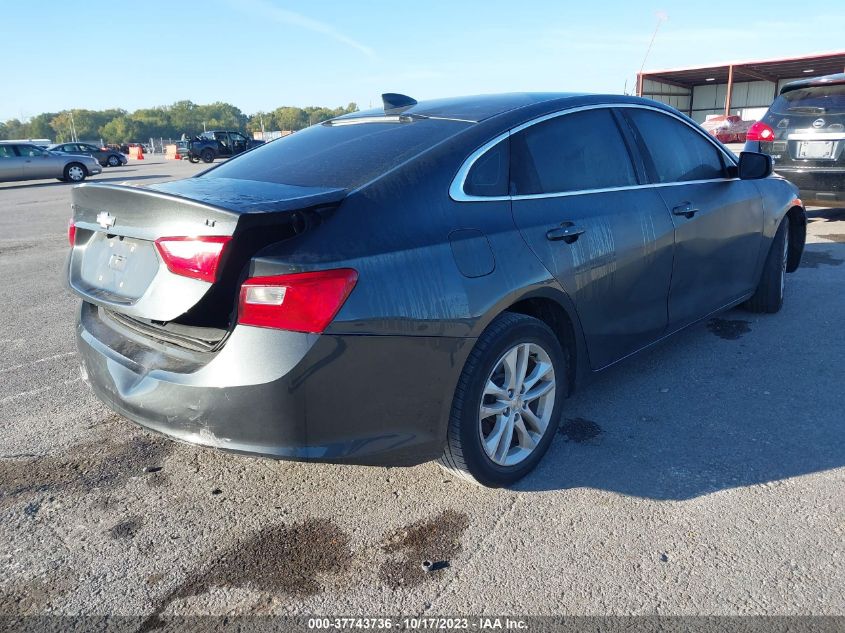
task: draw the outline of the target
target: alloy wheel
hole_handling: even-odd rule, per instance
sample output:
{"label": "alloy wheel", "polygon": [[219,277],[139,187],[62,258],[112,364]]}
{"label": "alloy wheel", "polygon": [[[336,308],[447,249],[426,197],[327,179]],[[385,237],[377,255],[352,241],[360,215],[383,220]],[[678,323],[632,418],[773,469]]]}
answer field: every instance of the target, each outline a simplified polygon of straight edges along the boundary
{"label": "alloy wheel", "polygon": [[548,353],[537,343],[519,343],[512,347],[500,357],[489,376],[483,392],[479,413],[479,431],[483,449],[492,462],[500,466],[513,466],[528,458],[543,438],[549,423],[554,408],[556,383],[554,368]]}

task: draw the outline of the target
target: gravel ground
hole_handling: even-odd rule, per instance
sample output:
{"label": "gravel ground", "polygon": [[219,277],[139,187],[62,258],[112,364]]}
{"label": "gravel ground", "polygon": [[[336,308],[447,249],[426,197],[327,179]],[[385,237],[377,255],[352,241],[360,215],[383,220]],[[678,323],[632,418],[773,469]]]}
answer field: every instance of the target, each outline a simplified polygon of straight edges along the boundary
{"label": "gravel ground", "polygon": [[[181,445],[142,431],[99,404],[80,378],[72,331],[77,300],[62,286],[70,187],[62,182],[0,184],[0,543],[0,613],[11,614],[401,614],[845,614],[845,449],[841,376],[845,371],[845,209],[813,211],[808,249],[800,269],[788,279],[786,304],[781,314],[761,316],[736,310],[699,325],[601,375],[567,402],[561,430],[540,468],[513,490],[484,490],[453,481],[433,464],[397,469],[296,464],[230,455]],[[152,159],[107,171],[94,181],[150,182],[194,174],[205,166]],[[438,571],[423,572],[421,561],[444,562]]]}

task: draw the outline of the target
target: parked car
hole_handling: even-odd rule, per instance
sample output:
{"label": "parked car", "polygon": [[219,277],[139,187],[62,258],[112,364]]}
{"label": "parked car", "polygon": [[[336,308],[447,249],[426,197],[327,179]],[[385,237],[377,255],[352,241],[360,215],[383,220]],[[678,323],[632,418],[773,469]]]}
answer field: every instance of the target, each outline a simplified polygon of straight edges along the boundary
{"label": "parked car", "polygon": [[128,164],[125,156],[118,151],[108,148],[102,148],[91,144],[81,143],[64,143],[62,144],[55,144],[48,146],[47,150],[67,154],[87,155],[94,157],[102,167],[108,166],[115,167]]}
{"label": "parked car", "polygon": [[264,144],[264,141],[250,139],[239,132],[219,130],[205,132],[192,140],[189,145],[190,149],[189,158],[192,163],[202,161],[208,163],[219,157],[230,157],[257,146]]}
{"label": "parked car", "polygon": [[723,143],[745,143],[748,130],[755,122],[743,120],[740,116],[734,115],[717,115],[709,118],[700,125],[708,132]]}
{"label": "parked car", "polygon": [[53,178],[70,182],[82,182],[86,177],[102,173],[102,167],[93,157],[80,155],[66,155],[49,151],[28,143],[18,143],[0,142],[0,182]]}
{"label": "parked car", "polygon": [[84,372],[96,393],[109,407],[146,427],[191,443],[285,459],[392,465],[414,464],[434,459],[459,476],[490,486],[509,485],[530,471],[550,446],[571,389],[623,358],[720,311],[742,304],[755,312],[778,312],[784,299],[785,273],[796,270],[804,247],[806,220],[795,186],[773,174],[769,156],[746,152],[738,159],[691,120],[668,106],[632,96],[514,94],[417,102],[401,95],[385,95],[385,108],[342,116],[265,145],[189,179],[145,186],[89,185],[74,188],[68,284],[83,299],[76,331]]}
{"label": "parked car", "polygon": [[774,159],[776,172],[798,185],[803,203],[824,206],[839,206],[845,203],[845,73],[794,81],[784,86],[764,117],[749,130],[745,150],[767,153]]}

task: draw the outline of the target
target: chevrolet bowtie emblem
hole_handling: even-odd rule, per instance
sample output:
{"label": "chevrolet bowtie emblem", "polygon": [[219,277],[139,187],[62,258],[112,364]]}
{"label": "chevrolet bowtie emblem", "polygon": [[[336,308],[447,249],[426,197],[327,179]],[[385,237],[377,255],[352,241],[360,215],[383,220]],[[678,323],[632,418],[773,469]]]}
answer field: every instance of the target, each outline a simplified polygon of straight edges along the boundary
{"label": "chevrolet bowtie emblem", "polygon": [[112,227],[115,223],[115,217],[104,211],[97,214],[96,221],[100,226],[104,228],[108,228]]}

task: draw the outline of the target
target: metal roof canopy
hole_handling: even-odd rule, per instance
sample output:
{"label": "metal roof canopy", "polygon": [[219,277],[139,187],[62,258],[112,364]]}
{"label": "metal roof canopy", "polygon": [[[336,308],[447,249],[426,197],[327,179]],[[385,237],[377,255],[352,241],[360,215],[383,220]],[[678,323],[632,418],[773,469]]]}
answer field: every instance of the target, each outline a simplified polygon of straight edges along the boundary
{"label": "metal roof canopy", "polygon": [[637,75],[637,96],[643,96],[643,82],[649,80],[683,88],[691,89],[697,86],[713,84],[728,84],[725,104],[725,114],[729,114],[732,88],[734,81],[768,81],[777,85],[780,80],[805,76],[810,77],[845,72],[845,51],[829,52],[790,58],[735,62],[700,67],[646,71]]}

